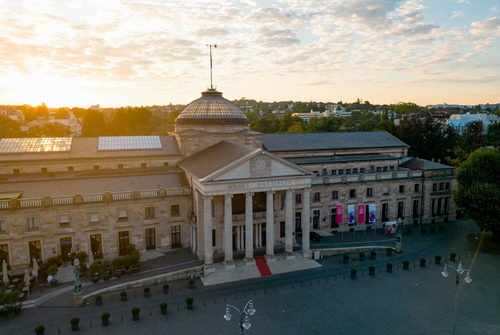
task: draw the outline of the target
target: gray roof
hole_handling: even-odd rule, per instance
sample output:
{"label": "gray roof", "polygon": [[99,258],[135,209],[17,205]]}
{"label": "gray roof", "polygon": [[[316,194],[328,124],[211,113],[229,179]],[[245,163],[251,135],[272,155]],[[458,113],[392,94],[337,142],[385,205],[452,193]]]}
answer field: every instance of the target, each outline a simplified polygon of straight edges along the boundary
{"label": "gray roof", "polygon": [[221,141],[221,142],[202,150],[194,154],[178,163],[178,166],[188,171],[195,176],[200,179],[205,177],[231,163],[238,159],[243,157],[256,150],[257,149],[226,141]]}
{"label": "gray roof", "polygon": [[354,154],[352,155],[340,155],[318,156],[294,157],[288,158],[284,158],[289,162],[300,165],[308,164],[331,163],[353,162],[364,161],[392,160],[396,160],[400,159],[400,157],[378,154]]}
{"label": "gray roof", "polygon": [[263,145],[265,149],[271,152],[290,151],[325,150],[346,149],[371,148],[404,147],[408,147],[408,145],[386,131],[376,131],[372,132],[333,132],[315,133],[263,134]]}
{"label": "gray roof", "polygon": [[408,168],[414,170],[432,170],[451,169],[455,169],[454,167],[436,162],[431,161],[424,159],[414,158],[410,158],[399,165],[402,167]]}
{"label": "gray roof", "polygon": [[14,176],[0,183],[1,192],[22,192],[22,198],[36,198],[46,196],[62,196],[80,194],[101,194],[105,192],[119,192],[149,190],[163,188],[170,188],[183,187],[187,184],[183,173],[167,172],[153,172],[148,174],[143,171],[135,173],[123,173],[113,170],[108,173],[98,172],[91,174],[66,173],[54,174],[53,178],[45,175]]}
{"label": "gray roof", "polygon": [[115,150],[99,151],[98,148],[99,137],[72,137],[71,150],[67,151],[39,152],[15,153],[0,153],[0,158],[3,162],[10,161],[27,160],[31,161],[36,160],[67,159],[91,159],[93,160],[97,158],[134,157],[171,156],[180,155],[176,140],[173,136],[160,136],[161,149],[143,149],[121,150]]}

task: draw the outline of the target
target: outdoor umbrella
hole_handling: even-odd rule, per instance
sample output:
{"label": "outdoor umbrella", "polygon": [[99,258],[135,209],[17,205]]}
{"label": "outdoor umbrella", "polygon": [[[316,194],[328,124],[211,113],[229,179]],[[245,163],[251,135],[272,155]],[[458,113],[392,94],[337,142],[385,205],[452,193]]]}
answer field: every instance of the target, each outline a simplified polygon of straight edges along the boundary
{"label": "outdoor umbrella", "polygon": [[2,279],[5,286],[8,286],[10,280],[9,279],[8,275],[7,264],[5,260],[3,260],[2,265],[3,279]]}
{"label": "outdoor umbrella", "polygon": [[36,258],[33,258],[33,263],[32,276],[35,277],[36,281],[37,281],[38,274],[39,268]]}
{"label": "outdoor umbrella", "polygon": [[91,251],[89,255],[89,262],[88,262],[90,265],[94,263],[94,261],[93,252]]}
{"label": "outdoor umbrella", "polygon": [[24,281],[25,285],[28,289],[28,292],[29,294],[30,280],[29,272],[26,268],[24,276]]}

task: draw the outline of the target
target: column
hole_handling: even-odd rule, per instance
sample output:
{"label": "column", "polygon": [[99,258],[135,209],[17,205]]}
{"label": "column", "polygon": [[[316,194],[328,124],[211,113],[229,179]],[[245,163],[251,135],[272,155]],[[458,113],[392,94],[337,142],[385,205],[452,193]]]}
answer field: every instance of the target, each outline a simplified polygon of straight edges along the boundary
{"label": "column", "polygon": [[253,193],[246,193],[245,206],[245,258],[248,260],[253,259],[253,208],[252,199]]}
{"label": "column", "polygon": [[274,211],[273,207],[274,201],[274,191],[268,191],[266,195],[266,256],[270,257],[274,257]]}
{"label": "column", "polygon": [[213,265],[213,258],[212,235],[212,197],[206,196],[203,199],[203,203],[204,209],[203,213],[204,219],[204,265]]}
{"label": "column", "polygon": [[292,234],[293,228],[293,205],[292,201],[293,191],[291,190],[286,190],[285,217],[285,253],[293,253],[293,238]]}
{"label": "column", "polygon": [[302,218],[302,250],[304,257],[311,257],[310,244],[310,234],[309,236],[310,230],[310,189],[304,189],[303,195]]}
{"label": "column", "polygon": [[233,257],[232,234],[232,195],[227,193],[224,197],[224,240],[225,262],[229,263],[233,261]]}

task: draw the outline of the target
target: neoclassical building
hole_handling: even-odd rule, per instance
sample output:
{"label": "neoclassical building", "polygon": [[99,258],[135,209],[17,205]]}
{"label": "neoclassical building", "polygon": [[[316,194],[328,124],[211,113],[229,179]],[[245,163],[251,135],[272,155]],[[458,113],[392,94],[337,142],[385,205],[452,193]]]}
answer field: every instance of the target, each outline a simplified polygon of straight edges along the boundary
{"label": "neoclassical building", "polygon": [[72,251],[85,251],[93,254],[94,259],[110,259],[124,253],[128,244],[133,243],[140,252],[188,247],[205,262],[207,271],[211,271],[214,260],[223,260],[226,267],[232,267],[234,258],[243,258],[250,263],[257,254],[272,258],[276,250],[284,251],[291,258],[294,247],[300,249],[305,257],[311,256],[308,230],[357,231],[382,227],[385,222],[401,219],[406,224],[439,226],[455,220],[455,205],[451,196],[456,184],[453,167],[430,161],[407,157],[408,146],[387,132],[261,134],[250,130],[244,113],[233,103],[223,98],[220,92],[210,88],[184,109],[176,120],[175,131],[167,136],[148,136],[0,139],[0,256],[6,259],[13,269],[24,269],[33,257],[43,261],[60,253],[66,260]]}

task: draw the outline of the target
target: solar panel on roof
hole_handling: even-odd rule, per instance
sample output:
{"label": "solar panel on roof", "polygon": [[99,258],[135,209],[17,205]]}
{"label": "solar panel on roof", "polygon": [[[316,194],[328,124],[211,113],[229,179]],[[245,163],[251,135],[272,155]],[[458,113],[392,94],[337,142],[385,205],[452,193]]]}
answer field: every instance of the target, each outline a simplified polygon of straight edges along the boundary
{"label": "solar panel on roof", "polygon": [[98,146],[98,151],[115,150],[126,150],[149,149],[162,149],[161,141],[159,136],[108,136],[106,137],[99,137]]}
{"label": "solar panel on roof", "polygon": [[47,152],[61,152],[70,151],[72,142],[72,137],[55,137],[53,138],[10,138],[0,139],[0,153],[24,153]]}

